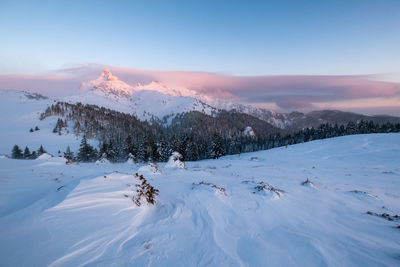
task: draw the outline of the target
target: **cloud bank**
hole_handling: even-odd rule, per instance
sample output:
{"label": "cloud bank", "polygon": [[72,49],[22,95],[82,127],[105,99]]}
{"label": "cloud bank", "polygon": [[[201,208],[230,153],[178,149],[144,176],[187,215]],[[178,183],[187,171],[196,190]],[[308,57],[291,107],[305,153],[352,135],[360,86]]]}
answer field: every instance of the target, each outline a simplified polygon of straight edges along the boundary
{"label": "cloud bank", "polygon": [[124,81],[132,85],[139,83],[145,84],[155,80],[160,81],[171,87],[184,87],[211,97],[229,99],[243,103],[256,105],[260,107],[274,107],[279,111],[289,111],[296,110],[305,111],[328,108],[349,110],[371,114],[382,113],[388,113],[394,115],[400,115],[400,83],[392,80],[376,79],[376,75],[340,76],[285,75],[263,76],[234,76],[225,74],[195,71],[170,71],[148,70],[110,66],[98,64],[87,64],[76,67],[52,71],[49,75],[39,76],[15,75],[0,75],[0,89],[23,90],[32,90],[56,96],[72,92],[78,89],[81,82],[96,78],[103,69],[109,69]]}

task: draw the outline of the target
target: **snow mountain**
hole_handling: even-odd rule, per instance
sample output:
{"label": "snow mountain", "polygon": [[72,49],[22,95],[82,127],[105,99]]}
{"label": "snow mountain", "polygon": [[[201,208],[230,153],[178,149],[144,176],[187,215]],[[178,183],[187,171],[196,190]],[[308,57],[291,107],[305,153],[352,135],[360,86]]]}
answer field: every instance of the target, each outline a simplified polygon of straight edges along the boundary
{"label": "snow mountain", "polygon": [[386,122],[395,123],[400,123],[400,118],[389,116],[368,116],[349,112],[326,110],[307,113],[296,112],[286,113],[280,113],[265,109],[239,103],[230,100],[214,98],[204,95],[187,88],[181,87],[172,87],[159,81],[154,81],[148,84],[141,84],[139,83],[134,86],[121,80],[114,74],[105,69],[96,79],[81,83],[80,90],[72,94],[55,99],[64,102],[90,104],[99,106],[133,115],[143,121],[151,121],[155,120],[165,125],[169,125],[174,118],[180,114],[195,111],[214,116],[218,113],[224,110],[229,111],[235,111],[253,116],[270,124],[275,127],[291,132],[298,131],[305,128],[316,127],[324,123],[337,124],[342,125],[350,121],[357,122],[363,120],[381,124]]}
{"label": "snow mountain", "polygon": [[212,98],[205,95],[200,94],[193,90],[183,87],[171,87],[159,81],[153,81],[148,84],[143,84],[139,83],[135,86],[130,85],[122,81],[108,70],[104,70],[97,79],[81,83],[81,90],[80,94],[71,96],[67,100],[74,102],[81,102],[87,104],[95,104],[119,111],[136,115],[139,119],[144,120],[158,119],[167,123],[176,115],[184,112],[197,111],[210,115],[219,110],[225,110],[229,111],[234,110],[254,116],[271,124],[276,127],[283,129],[293,124],[293,122],[291,114],[278,113],[273,111],[254,107],[250,105],[245,105],[228,100]]}
{"label": "snow mountain", "polygon": [[117,98],[121,97],[130,98],[133,92],[133,87],[126,83],[120,80],[117,76],[113,75],[110,71],[104,70],[98,78],[94,80],[81,83],[81,90],[89,90],[94,93],[106,97]]}
{"label": "snow mountain", "polygon": [[193,111],[198,111],[210,115],[217,110],[209,105],[194,97],[189,97],[193,92],[186,89],[172,90],[160,82],[155,81],[146,85],[139,84],[135,87],[128,84],[122,81],[108,70],[104,70],[97,79],[82,83],[78,94],[66,97],[61,100],[71,102],[80,102],[84,104],[93,104],[126,113],[132,114],[143,120],[150,120],[154,119],[168,124],[173,117],[178,114]]}

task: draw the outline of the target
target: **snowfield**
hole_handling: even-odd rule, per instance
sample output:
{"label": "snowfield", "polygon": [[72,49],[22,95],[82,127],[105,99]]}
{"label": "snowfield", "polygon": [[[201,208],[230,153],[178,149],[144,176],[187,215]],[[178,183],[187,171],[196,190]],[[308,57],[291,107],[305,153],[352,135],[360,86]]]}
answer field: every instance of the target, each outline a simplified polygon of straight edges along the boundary
{"label": "snowfield", "polygon": [[[220,159],[185,163],[186,169],[148,166],[129,164],[81,164],[65,165],[63,158],[44,158],[33,160],[0,159],[0,266],[299,266],[400,266],[400,258],[400,220],[393,215],[400,214],[400,134],[372,134],[334,138],[252,153],[224,157]],[[138,171],[159,191],[155,206],[145,204],[138,207],[132,201],[139,180],[133,176]],[[386,212],[390,217],[375,216]],[[307,178],[310,182],[302,185]]]}

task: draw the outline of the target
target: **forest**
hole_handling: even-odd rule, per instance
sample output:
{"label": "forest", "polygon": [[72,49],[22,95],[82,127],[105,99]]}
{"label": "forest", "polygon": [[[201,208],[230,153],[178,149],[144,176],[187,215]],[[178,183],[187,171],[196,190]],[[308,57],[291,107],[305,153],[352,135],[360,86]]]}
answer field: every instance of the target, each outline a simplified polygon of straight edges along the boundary
{"label": "forest", "polygon": [[[111,162],[123,162],[130,159],[136,162],[166,162],[173,151],[178,151],[182,156],[184,161],[193,161],[211,158],[218,158],[222,156],[275,148],[315,140],[355,134],[381,133],[400,132],[400,124],[389,123],[379,124],[372,121],[350,121],[345,124],[322,124],[316,128],[306,128],[299,131],[287,131],[277,128],[266,122],[250,115],[234,111],[221,111],[212,116],[195,111],[179,114],[173,118],[169,125],[162,124],[156,119],[149,122],[138,120],[135,116],[93,105],[74,104],[63,102],[57,102],[46,109],[40,116],[41,120],[51,116],[59,116],[52,133],[61,135],[72,132],[76,135],[82,137],[79,150],[74,152],[68,147],[64,154],[67,159],[71,161],[90,162],[105,158]],[[25,148],[24,153],[16,144],[12,150],[12,158],[33,159],[44,153],[45,149],[41,146],[38,151],[30,152],[29,148]],[[92,147],[86,140],[95,138],[100,143],[99,147]],[[250,125],[255,135],[248,135],[244,130]]]}

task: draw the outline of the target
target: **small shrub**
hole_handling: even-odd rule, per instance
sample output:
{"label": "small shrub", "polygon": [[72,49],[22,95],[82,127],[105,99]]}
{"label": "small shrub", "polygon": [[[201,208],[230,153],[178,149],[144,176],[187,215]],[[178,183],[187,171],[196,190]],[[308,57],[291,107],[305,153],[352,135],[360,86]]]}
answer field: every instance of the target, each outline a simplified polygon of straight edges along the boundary
{"label": "small shrub", "polygon": [[308,178],[306,180],[301,183],[301,185],[305,186],[308,185],[314,185],[313,181],[312,183]]}
{"label": "small shrub", "polygon": [[137,195],[138,196],[134,196],[133,195],[132,200],[137,206],[141,206],[143,197],[145,199],[147,203],[153,205],[156,203],[155,199],[159,192],[160,191],[156,189],[148,183],[147,182],[143,175],[139,175],[136,172],[135,177],[135,178],[140,180],[141,182],[140,184],[136,184],[137,190],[136,189]]}

